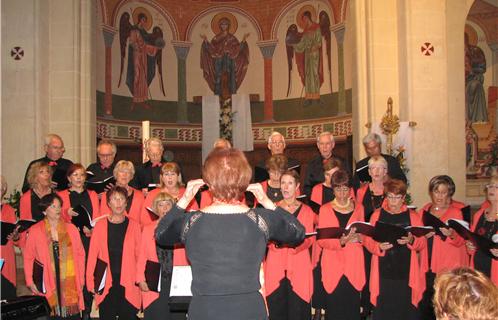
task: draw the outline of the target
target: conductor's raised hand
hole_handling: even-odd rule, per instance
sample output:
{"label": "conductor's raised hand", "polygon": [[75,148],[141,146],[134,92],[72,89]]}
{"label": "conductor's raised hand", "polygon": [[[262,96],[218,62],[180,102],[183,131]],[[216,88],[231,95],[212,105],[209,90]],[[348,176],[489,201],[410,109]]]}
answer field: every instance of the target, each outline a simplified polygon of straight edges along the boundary
{"label": "conductor's raised hand", "polygon": [[186,189],[183,195],[178,202],[177,205],[181,208],[185,209],[192,200],[199,190],[205,183],[202,179],[196,179],[194,180],[190,180],[187,184]]}
{"label": "conductor's raised hand", "polygon": [[276,206],[268,197],[260,183],[254,183],[248,185],[247,190],[253,194],[258,202],[259,203],[266,209],[275,210]]}

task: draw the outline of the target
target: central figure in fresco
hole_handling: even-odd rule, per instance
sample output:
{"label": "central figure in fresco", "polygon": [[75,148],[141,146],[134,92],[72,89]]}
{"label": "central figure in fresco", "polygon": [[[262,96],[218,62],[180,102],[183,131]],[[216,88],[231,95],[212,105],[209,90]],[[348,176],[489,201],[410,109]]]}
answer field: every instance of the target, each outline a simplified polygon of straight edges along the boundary
{"label": "central figure in fresco", "polygon": [[245,34],[241,42],[233,35],[237,28],[237,20],[232,14],[225,12],[216,15],[211,22],[212,31],[216,34],[209,43],[205,34],[200,34],[203,41],[201,52],[201,67],[203,71],[203,75],[214,94],[218,95],[224,100],[236,93],[246,75],[249,62],[249,49],[246,40],[250,33]]}

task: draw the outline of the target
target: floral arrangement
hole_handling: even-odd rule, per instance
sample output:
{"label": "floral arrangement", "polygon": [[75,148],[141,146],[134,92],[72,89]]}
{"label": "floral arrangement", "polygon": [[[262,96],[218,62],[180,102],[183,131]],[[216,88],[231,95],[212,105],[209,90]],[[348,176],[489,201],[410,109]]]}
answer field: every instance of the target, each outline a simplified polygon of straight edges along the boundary
{"label": "floral arrangement", "polygon": [[231,99],[229,98],[219,103],[221,104],[220,109],[220,117],[219,121],[220,127],[220,137],[232,142],[233,119],[235,112],[232,112]]}
{"label": "floral arrangement", "polygon": [[16,215],[19,219],[19,207],[21,195],[21,193],[18,189],[14,189],[12,193],[7,197],[4,199],[6,199],[6,203],[13,207],[14,208],[16,212]]}

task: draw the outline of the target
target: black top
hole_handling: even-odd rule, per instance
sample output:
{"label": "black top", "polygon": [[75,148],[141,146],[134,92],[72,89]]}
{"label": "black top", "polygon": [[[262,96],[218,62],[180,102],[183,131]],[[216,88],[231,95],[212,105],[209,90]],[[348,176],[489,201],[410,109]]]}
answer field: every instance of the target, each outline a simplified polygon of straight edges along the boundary
{"label": "black top", "polygon": [[[407,179],[403,171],[400,166],[399,161],[391,155],[384,154],[380,154],[386,161],[388,166],[388,170],[387,172],[390,177],[394,179],[398,179],[404,181],[406,184]],[[360,187],[360,183],[365,182],[371,182],[371,178],[369,174],[368,175],[368,168],[366,174],[367,178],[365,181],[361,181],[356,171],[353,177],[353,185],[356,190]],[[357,162],[355,168],[359,169],[365,166],[368,166],[368,162],[371,157],[369,156]]]}
{"label": "black top", "polygon": [[162,164],[158,166],[153,167],[151,161],[148,161],[138,166],[135,167],[135,176],[130,185],[140,190],[144,188],[147,188],[149,184],[160,184],[160,172]]}
{"label": "black top", "polygon": [[351,216],[353,212],[353,211],[346,213],[336,212],[338,211],[334,210],[333,211],[339,223],[339,227],[343,228],[347,228],[346,227]]}
{"label": "black top", "polygon": [[[484,252],[481,250],[476,250],[474,257],[474,265],[475,269],[480,271],[490,277],[491,271],[492,257],[490,253]],[[493,222],[487,221],[484,214],[482,214],[476,226],[475,231],[478,234],[489,239],[498,231],[498,220]]]}
{"label": "black top", "polygon": [[38,221],[39,221],[43,220],[45,216],[39,206],[40,200],[41,200],[36,193],[32,190],[31,191],[31,209],[32,219]]}
{"label": "black top", "polygon": [[99,163],[101,162],[96,162],[89,165],[86,170],[91,172],[94,174],[90,176],[89,174],[88,181],[102,181],[109,177],[113,176],[113,172],[115,165],[114,161],[110,167],[104,167]]}
{"label": "black top", "polygon": [[322,192],[322,204],[325,204],[335,199],[335,195],[332,188],[327,186],[323,185]]}
{"label": "black top", "polygon": [[274,202],[278,202],[282,200],[283,198],[283,196],[280,188],[274,188],[269,185],[269,182],[267,185],[267,191],[266,193],[270,200]]}
{"label": "black top", "polygon": [[223,214],[204,213],[200,211],[187,212],[176,206],[160,220],[156,232],[156,242],[162,245],[170,245],[180,242],[185,243],[189,260],[191,261],[193,279],[191,288],[194,296],[206,296],[235,295],[247,293],[256,293],[260,289],[259,274],[260,267],[266,251],[267,242],[271,240],[276,242],[297,245],[303,241],[305,236],[305,230],[295,216],[280,208],[273,211],[260,208],[250,209],[246,213]]}
{"label": "black top", "polygon": [[[379,274],[381,278],[390,279],[395,279],[400,280],[409,278],[410,264],[410,259],[411,255],[410,250],[406,245],[395,244],[393,247],[385,252],[385,256],[379,258]],[[378,222],[379,221],[403,227],[410,226],[410,221],[409,210],[398,214],[392,214],[381,208],[381,210]]]}
{"label": "black top", "polygon": [[68,188],[68,181],[66,175],[67,171],[69,167],[73,162],[69,160],[62,158],[56,161],[54,161],[45,156],[45,157],[31,161],[28,166],[25,175],[22,190],[23,193],[27,191],[30,187],[27,180],[27,174],[31,165],[36,162],[42,161],[46,163],[51,164],[52,162],[56,162],[56,165],[51,165],[53,172],[52,181],[56,182],[57,184],[56,190],[63,190]]}
{"label": "black top", "polygon": [[[262,160],[255,166],[254,173],[254,182],[258,182],[257,183],[265,181],[269,179],[269,175],[266,169],[266,160]],[[288,157],[287,158],[287,164],[288,162],[287,169],[290,170],[294,170],[298,172],[296,173],[300,173],[301,165],[300,167],[300,162],[296,159]]]}
{"label": "black top", "polygon": [[362,203],[364,207],[365,217],[365,221],[369,221],[372,214],[376,209],[380,208],[384,200],[384,194],[380,195],[373,195],[369,187],[368,187],[366,192],[365,193]]}
{"label": "black top", "polygon": [[82,191],[84,192],[79,193],[75,191],[69,191],[70,207],[74,208],[80,205],[84,206],[87,210],[91,218],[93,215],[93,208],[89,194],[87,190]]}
{"label": "black top", "polygon": [[[304,181],[304,194],[310,198],[312,189],[316,184],[321,183],[325,180],[324,174],[323,163],[324,159],[320,156],[316,157],[309,161],[307,166]],[[349,164],[342,158],[338,156],[332,156],[332,158],[336,158],[340,161],[342,165],[342,169],[351,174],[351,169]]]}
{"label": "black top", "polygon": [[124,222],[116,224],[108,222],[108,247],[110,268],[112,276],[112,280],[114,284],[120,284],[120,278],[122,261],[122,257],[124,241],[129,221],[125,216]]}

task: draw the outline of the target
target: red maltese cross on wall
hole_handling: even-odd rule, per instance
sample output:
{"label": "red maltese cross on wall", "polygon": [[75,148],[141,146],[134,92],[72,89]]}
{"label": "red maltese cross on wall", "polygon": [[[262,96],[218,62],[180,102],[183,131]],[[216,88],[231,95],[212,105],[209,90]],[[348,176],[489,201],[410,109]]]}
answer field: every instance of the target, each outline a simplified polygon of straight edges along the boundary
{"label": "red maltese cross on wall", "polygon": [[11,49],[11,57],[15,60],[20,60],[22,59],[24,55],[24,51],[21,47],[17,46]]}
{"label": "red maltese cross on wall", "polygon": [[421,51],[423,55],[427,56],[431,56],[434,52],[434,47],[431,43],[427,42],[421,46]]}

